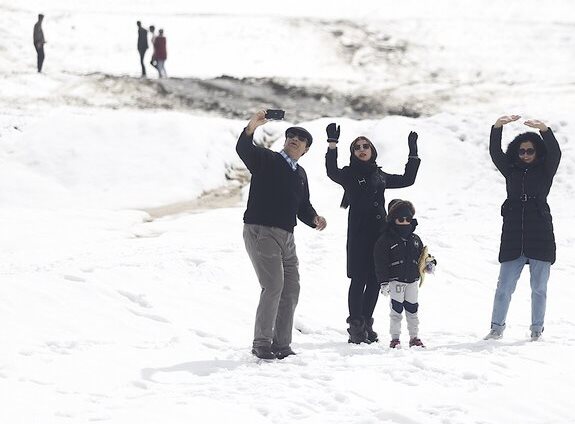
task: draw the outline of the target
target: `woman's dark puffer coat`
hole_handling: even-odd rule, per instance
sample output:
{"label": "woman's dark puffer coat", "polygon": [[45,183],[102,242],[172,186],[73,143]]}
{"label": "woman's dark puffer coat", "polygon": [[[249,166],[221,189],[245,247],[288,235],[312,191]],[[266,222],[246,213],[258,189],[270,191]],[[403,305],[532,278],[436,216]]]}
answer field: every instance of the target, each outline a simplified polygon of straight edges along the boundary
{"label": "woman's dark puffer coat", "polygon": [[[557,141],[551,129],[541,133],[542,138],[536,133],[525,133],[515,138],[509,145],[505,154],[501,148],[502,128],[492,127],[490,138],[490,155],[496,167],[506,179],[507,198],[501,208],[503,223],[499,256],[499,262],[511,261],[523,255],[529,258],[554,263],[556,258],[556,250],[551,213],[547,200],[548,195],[561,158],[561,152]],[[525,164],[519,158],[518,153],[519,145],[527,140],[533,142],[536,150],[536,160],[531,164]]]}

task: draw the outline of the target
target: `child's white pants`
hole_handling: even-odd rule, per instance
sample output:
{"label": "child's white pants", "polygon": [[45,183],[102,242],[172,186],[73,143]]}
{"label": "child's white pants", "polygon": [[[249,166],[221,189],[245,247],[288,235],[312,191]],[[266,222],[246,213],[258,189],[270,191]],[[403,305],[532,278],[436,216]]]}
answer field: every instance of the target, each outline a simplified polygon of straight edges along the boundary
{"label": "child's white pants", "polygon": [[411,338],[418,336],[419,327],[418,308],[418,282],[408,283],[393,281],[389,283],[390,297],[390,332],[392,339],[399,339],[401,332],[402,313],[405,308],[406,319],[408,331]]}

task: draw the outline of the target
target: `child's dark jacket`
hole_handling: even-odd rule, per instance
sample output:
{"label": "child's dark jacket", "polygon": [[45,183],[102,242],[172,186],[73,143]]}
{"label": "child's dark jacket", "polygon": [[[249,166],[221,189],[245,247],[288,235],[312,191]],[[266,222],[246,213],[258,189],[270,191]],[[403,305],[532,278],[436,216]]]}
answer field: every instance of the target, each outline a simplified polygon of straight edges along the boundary
{"label": "child's dark jacket", "polygon": [[[420,277],[418,266],[419,258],[423,250],[423,244],[419,236],[412,232],[405,240],[395,232],[394,224],[390,223],[378,239],[374,248],[374,257],[376,277],[379,283],[385,282],[396,281],[411,283],[418,281]],[[417,223],[414,219],[412,225],[414,229]]]}

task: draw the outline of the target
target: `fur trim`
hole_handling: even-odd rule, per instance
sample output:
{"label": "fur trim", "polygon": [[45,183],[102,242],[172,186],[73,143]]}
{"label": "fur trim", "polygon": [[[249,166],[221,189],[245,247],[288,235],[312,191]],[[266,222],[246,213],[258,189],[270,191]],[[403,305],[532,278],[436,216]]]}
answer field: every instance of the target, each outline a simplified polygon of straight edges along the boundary
{"label": "fur trim", "polygon": [[[400,217],[399,215],[399,211],[408,210],[411,214],[412,219],[415,214],[415,209],[413,205],[410,201],[399,199],[394,199],[389,202],[388,209],[388,213],[387,220],[392,223],[396,218]],[[403,215],[405,214],[400,214]]]}

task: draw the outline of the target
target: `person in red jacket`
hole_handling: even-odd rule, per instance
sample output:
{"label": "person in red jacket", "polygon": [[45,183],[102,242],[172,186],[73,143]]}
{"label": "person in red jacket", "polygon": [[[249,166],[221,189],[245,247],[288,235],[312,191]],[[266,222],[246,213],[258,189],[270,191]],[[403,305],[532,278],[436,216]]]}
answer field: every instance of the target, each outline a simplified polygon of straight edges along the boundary
{"label": "person in red jacket", "polygon": [[154,43],[154,54],[157,61],[157,68],[160,78],[166,78],[167,74],[165,70],[165,62],[167,58],[166,38],[164,36],[164,29],[159,29],[159,35],[155,38]]}

